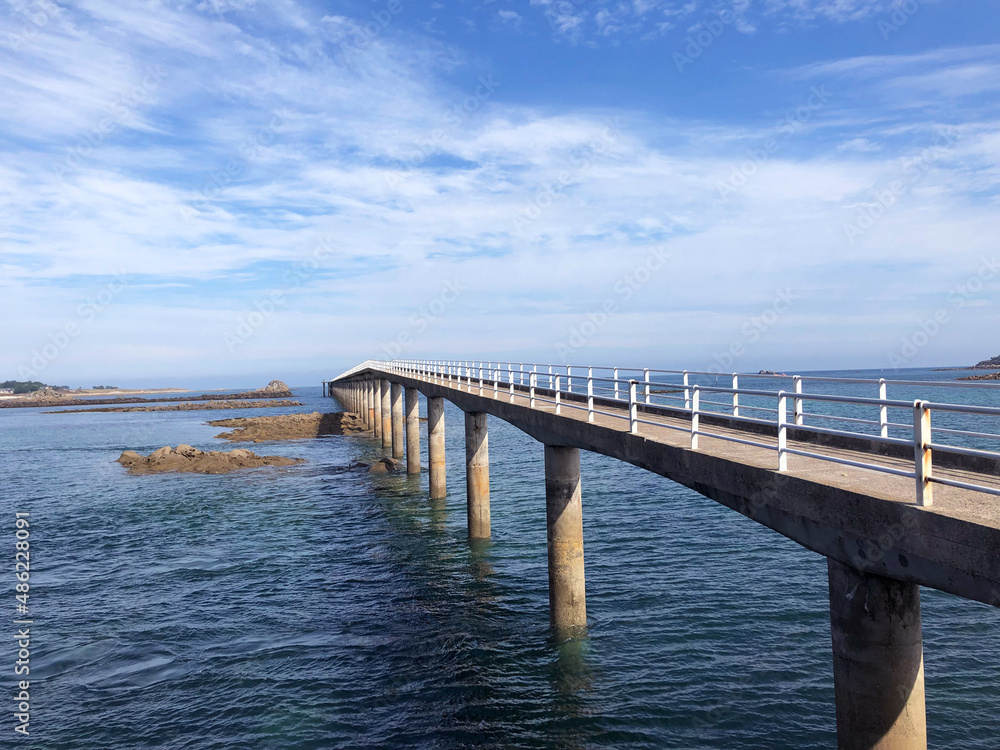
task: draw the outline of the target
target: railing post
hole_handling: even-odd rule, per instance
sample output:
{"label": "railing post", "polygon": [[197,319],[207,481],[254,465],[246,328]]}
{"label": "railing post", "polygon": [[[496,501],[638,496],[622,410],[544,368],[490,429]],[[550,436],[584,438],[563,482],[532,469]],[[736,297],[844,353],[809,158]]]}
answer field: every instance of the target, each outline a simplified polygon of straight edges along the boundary
{"label": "railing post", "polygon": [[588,368],[587,385],[587,398],[588,418],[588,422],[594,422],[594,396],[593,383],[592,368]]}
{"label": "railing post", "polygon": [[932,474],[932,450],[930,446],[932,441],[931,428],[931,411],[927,407],[925,401],[914,401],[914,441],[916,485],[916,501],[918,506],[930,506],[933,502],[933,494],[931,482]]}
{"label": "railing post", "polygon": [[[797,396],[794,400],[793,414],[794,424],[800,426],[804,424],[803,399]],[[793,377],[794,391],[797,395],[802,393],[802,377],[797,375]]]}
{"label": "railing post", "polygon": [[508,381],[509,389],[509,402],[513,404],[515,397],[515,386],[513,376],[513,369],[512,364],[509,364],[508,369],[509,383]]}
{"label": "railing post", "polygon": [[613,368],[614,390],[614,400],[620,400],[619,389],[619,371],[617,367]]}
{"label": "railing post", "polygon": [[522,386],[524,385],[524,365],[520,363],[520,368],[519,385]]}
{"label": "railing post", "polygon": [[484,391],[483,368],[482,364],[480,361],[478,366],[479,384],[479,395],[482,396]]}
{"label": "railing post", "polygon": [[689,375],[687,371],[683,371],[684,399],[684,406],[685,410],[691,409],[690,393],[689,386]]}
{"label": "railing post", "polygon": [[555,412],[557,415],[561,414],[561,376],[557,374],[554,377],[555,403]]}
{"label": "railing post", "polygon": [[778,453],[778,468],[779,472],[784,472],[788,470],[787,459],[787,396],[783,390],[778,393],[778,413],[777,417],[778,427],[778,441],[777,445]]}
{"label": "railing post", "polygon": [[645,367],[644,372],[644,404],[650,404],[651,391],[650,390],[650,376],[649,369]]}
{"label": "railing post", "polygon": [[498,363],[498,367],[493,371],[493,383],[494,387],[493,392],[493,398],[498,399],[499,384],[500,380],[501,371],[500,367],[500,363]]}
{"label": "railing post", "polygon": [[732,396],[733,406],[732,414],[735,418],[739,416],[739,395],[737,391],[738,387],[738,377],[737,373],[733,373],[732,378],[732,388],[734,392]]}
{"label": "railing post", "polygon": [[693,389],[691,404],[692,415],[691,422],[691,450],[698,450],[699,444],[699,423],[700,395],[699,386],[696,384]]}
{"label": "railing post", "polygon": [[637,382],[632,378],[629,382],[629,416],[630,434],[638,434],[637,401]]}
{"label": "railing post", "polygon": [[567,373],[567,392],[572,393],[572,367],[567,365],[566,369]]}
{"label": "railing post", "polygon": [[553,372],[552,364],[548,366],[549,382],[549,389],[552,389],[554,385]]}
{"label": "railing post", "polygon": [[529,374],[529,404],[530,408],[535,408],[535,388],[537,375],[534,371]]}
{"label": "railing post", "polygon": [[[879,415],[880,431],[881,437],[885,438],[889,436],[888,427],[888,406],[881,404],[879,410]],[[883,377],[879,382],[879,399],[883,401],[887,401],[887,385],[886,381]]]}

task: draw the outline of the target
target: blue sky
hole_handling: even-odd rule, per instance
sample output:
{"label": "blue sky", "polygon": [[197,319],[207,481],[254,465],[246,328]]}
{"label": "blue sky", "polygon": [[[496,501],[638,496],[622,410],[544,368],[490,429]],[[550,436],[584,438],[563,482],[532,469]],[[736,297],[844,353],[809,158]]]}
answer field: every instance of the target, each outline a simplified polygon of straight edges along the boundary
{"label": "blue sky", "polygon": [[3,376],[72,384],[249,385],[275,377],[310,385],[370,356],[473,357],[731,370],[950,365],[1000,354],[997,290],[1000,286],[1000,43],[1000,7],[993,1],[738,0],[734,2],[619,0],[263,2],[228,0],[137,2],[18,0],[4,5],[0,35],[0,245]]}

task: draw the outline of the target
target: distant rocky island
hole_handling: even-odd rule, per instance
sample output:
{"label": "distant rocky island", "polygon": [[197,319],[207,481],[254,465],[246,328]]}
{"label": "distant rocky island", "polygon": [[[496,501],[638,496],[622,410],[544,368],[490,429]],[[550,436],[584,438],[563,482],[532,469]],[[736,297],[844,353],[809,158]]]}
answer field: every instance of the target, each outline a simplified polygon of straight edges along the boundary
{"label": "distant rocky island", "polygon": [[[996,370],[1000,370],[1000,355],[981,361],[969,369]],[[986,374],[968,376],[957,379],[964,381],[1000,380],[1000,372],[994,372]]]}
{"label": "distant rocky island", "polygon": [[974,365],[972,369],[993,369],[1000,370],[1000,354],[990,359],[984,360]]}

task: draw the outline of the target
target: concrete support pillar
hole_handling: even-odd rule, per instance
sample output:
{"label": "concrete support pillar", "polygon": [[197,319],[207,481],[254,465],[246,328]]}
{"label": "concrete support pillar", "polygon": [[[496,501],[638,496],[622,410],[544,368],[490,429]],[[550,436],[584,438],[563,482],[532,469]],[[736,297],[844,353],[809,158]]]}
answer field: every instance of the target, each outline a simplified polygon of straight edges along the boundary
{"label": "concrete support pillar", "polygon": [[371,410],[371,395],[368,381],[363,381],[361,385],[362,391],[362,399],[363,415],[362,415],[366,430],[372,430]]}
{"label": "concrete support pillar", "polygon": [[366,382],[367,406],[368,429],[372,431],[374,437],[378,437],[380,434],[379,428],[380,426],[377,421],[375,391],[373,381]]}
{"label": "concrete support pillar", "polygon": [[404,424],[403,415],[403,389],[401,385],[397,383],[391,383],[391,436],[392,458],[400,459],[404,457],[403,431]]}
{"label": "concrete support pillar", "polygon": [[391,398],[391,383],[387,380],[383,379],[381,382],[381,413],[382,435],[382,444],[383,448],[391,448],[392,444]]}
{"label": "concrete support pillar", "polygon": [[428,430],[428,455],[430,476],[429,485],[431,499],[437,499],[446,497],[445,440],[444,398],[439,397],[427,398]]}
{"label": "concrete support pillar", "polygon": [[919,586],[876,575],[866,574],[828,558],[828,569],[838,742],[839,750],[925,750],[927,745]]}
{"label": "concrete support pillar", "polygon": [[545,445],[544,452],[548,553],[550,623],[557,634],[570,634],[586,627],[586,612],[581,486],[579,448]]}
{"label": "concrete support pillar", "polygon": [[406,452],[407,474],[417,474],[421,473],[420,455],[419,402],[419,391],[415,388],[405,388]]}
{"label": "concrete support pillar", "polygon": [[489,471],[487,414],[480,412],[465,412],[465,419],[467,497],[468,533],[471,539],[480,539],[489,538],[491,534],[490,518]]}
{"label": "concrete support pillar", "polygon": [[379,380],[372,381],[374,413],[375,417],[374,422],[374,436],[379,439],[382,435],[382,411],[381,384]]}

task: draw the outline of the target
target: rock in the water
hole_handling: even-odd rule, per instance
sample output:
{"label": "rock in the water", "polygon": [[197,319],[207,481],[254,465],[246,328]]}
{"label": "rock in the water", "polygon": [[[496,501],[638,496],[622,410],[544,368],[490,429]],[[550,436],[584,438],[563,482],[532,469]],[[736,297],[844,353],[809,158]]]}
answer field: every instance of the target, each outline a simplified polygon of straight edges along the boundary
{"label": "rock in the water", "polygon": [[377,459],[368,469],[369,472],[374,473],[386,473],[395,472],[401,470],[402,466],[401,462],[391,458],[385,458]]}
{"label": "rock in the water", "polygon": [[327,435],[337,435],[361,433],[366,432],[363,422],[357,415],[346,413],[324,413],[314,412],[310,414],[294,414],[271,417],[236,418],[210,421],[210,425],[238,428],[229,432],[221,433],[215,437],[237,442],[262,442],[266,441],[311,438]]}
{"label": "rock in the water", "polygon": [[117,462],[128,469],[131,474],[144,474],[170,472],[186,472],[216,474],[225,473],[239,469],[263,466],[288,466],[304,462],[304,459],[290,458],[279,456],[259,456],[248,450],[238,448],[228,452],[212,451],[205,452],[185,444],[179,444],[176,449],[166,446],[154,451],[147,458],[132,450],[123,451]]}

